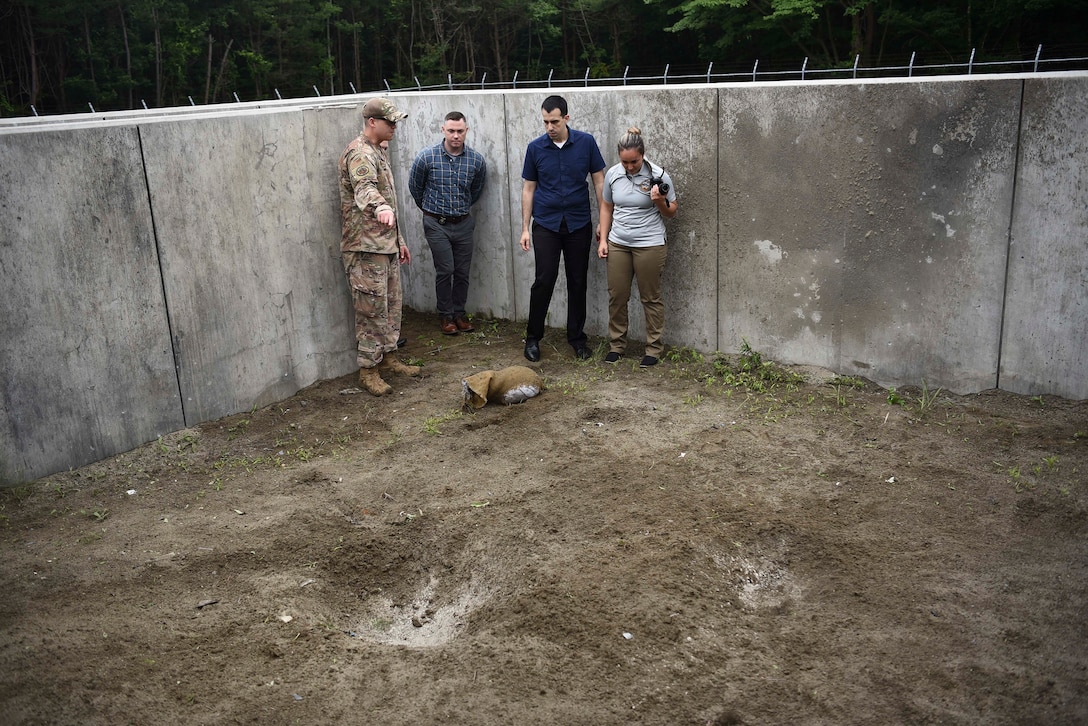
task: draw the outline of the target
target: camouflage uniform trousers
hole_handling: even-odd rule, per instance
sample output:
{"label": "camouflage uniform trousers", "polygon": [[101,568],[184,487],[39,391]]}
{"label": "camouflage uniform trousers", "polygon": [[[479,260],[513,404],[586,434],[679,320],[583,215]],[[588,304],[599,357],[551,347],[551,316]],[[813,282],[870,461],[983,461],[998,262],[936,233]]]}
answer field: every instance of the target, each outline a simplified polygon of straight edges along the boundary
{"label": "camouflage uniform trousers", "polygon": [[356,252],[343,252],[342,261],[352,294],[355,317],[355,329],[358,348],[357,362],[360,368],[369,368],[379,365],[385,353],[395,351],[400,336],[402,313],[402,294],[399,257],[395,254]]}

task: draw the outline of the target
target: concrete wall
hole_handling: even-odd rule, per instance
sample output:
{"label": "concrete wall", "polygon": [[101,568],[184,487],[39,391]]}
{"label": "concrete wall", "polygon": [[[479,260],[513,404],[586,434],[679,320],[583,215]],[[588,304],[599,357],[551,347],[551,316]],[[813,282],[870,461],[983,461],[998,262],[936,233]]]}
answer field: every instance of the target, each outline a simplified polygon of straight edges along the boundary
{"label": "concrete wall", "polygon": [[[669,224],[666,343],[734,352],[745,338],[765,355],[784,362],[817,364],[891,385],[925,382],[964,393],[998,386],[1022,393],[1088,398],[1088,153],[1088,73],[968,78],[561,90],[570,103],[571,125],[596,135],[608,163],[616,163],[615,141],[630,124],[642,127],[651,160],[670,171],[680,196],[680,215]],[[169,431],[277,401],[318,380],[342,375],[354,369],[353,318],[340,264],[336,163],[342,149],[359,131],[362,96],[15,123],[0,123],[0,271],[6,283],[0,296],[0,479],[11,483],[126,451]],[[406,305],[434,310],[433,265],[405,179],[415,151],[440,139],[439,124],[449,109],[467,114],[470,143],[487,158],[491,177],[476,213],[478,230],[469,311],[510,319],[526,318],[533,255],[519,250],[521,169],[526,142],[542,132],[538,108],[547,90],[397,94],[397,103],[409,113],[392,145],[404,230],[415,259],[405,271]],[[591,262],[588,332],[604,336],[607,326],[604,264]],[[561,276],[548,324],[563,328],[567,300]],[[634,338],[645,330],[636,292],[630,308]]]}

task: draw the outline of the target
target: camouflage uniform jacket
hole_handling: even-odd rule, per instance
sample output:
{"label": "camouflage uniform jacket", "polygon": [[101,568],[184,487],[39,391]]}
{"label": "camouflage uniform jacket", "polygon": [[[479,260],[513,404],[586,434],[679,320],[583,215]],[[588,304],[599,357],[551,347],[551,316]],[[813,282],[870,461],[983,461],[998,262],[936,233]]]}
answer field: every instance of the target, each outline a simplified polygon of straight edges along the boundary
{"label": "camouflage uniform jacket", "polygon": [[[400,233],[393,175],[385,152],[361,134],[344,151],[339,162],[340,193],[342,224],[341,252],[360,252],[397,254],[404,241]],[[392,210],[398,222],[392,229],[380,223],[377,218],[378,211],[387,207]]]}

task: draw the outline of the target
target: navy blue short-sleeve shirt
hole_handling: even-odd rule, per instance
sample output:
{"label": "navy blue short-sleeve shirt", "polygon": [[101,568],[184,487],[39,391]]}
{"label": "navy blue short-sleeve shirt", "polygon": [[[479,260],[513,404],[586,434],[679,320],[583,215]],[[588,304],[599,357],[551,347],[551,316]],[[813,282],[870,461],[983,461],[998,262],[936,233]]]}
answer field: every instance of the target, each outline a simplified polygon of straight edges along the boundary
{"label": "navy blue short-sleeve shirt", "polygon": [[582,228],[592,221],[587,176],[605,169],[605,162],[593,135],[567,127],[569,134],[566,144],[559,148],[545,133],[528,144],[522,175],[523,179],[537,183],[533,201],[533,216],[538,224],[552,231],[558,232],[564,218],[570,231]]}

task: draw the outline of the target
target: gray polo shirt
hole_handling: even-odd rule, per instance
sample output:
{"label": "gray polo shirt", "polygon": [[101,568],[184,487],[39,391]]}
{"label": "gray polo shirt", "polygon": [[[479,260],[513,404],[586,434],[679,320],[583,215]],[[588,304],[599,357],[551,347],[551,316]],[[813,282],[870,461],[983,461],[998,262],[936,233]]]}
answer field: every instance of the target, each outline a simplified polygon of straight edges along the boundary
{"label": "gray polo shirt", "polygon": [[651,169],[660,173],[663,180],[671,188],[666,195],[671,204],[676,198],[675,188],[669,175],[661,169],[644,158],[642,169],[636,175],[627,175],[621,163],[617,164],[606,171],[603,195],[604,201],[614,204],[612,228],[609,234],[609,242],[632,247],[646,247],[666,244],[665,222],[650,198]]}

